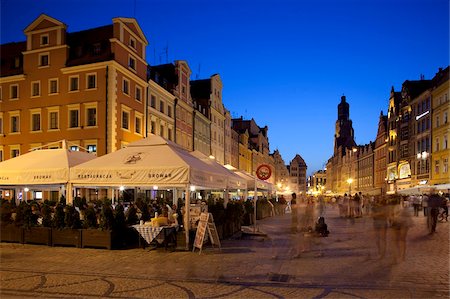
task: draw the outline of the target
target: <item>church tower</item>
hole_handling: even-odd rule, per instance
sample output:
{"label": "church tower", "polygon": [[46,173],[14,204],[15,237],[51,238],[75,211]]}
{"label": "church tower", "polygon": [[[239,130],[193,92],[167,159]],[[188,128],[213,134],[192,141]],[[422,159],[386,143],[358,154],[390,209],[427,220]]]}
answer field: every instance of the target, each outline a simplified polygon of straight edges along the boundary
{"label": "church tower", "polygon": [[[346,101],[346,97],[342,95],[341,101],[338,105],[338,118],[336,122],[335,129],[335,135],[334,152],[336,156],[340,147],[345,148],[350,148],[356,146],[354,139],[354,131],[352,126],[352,122],[349,116],[349,105]],[[344,149],[341,153],[345,153]]]}

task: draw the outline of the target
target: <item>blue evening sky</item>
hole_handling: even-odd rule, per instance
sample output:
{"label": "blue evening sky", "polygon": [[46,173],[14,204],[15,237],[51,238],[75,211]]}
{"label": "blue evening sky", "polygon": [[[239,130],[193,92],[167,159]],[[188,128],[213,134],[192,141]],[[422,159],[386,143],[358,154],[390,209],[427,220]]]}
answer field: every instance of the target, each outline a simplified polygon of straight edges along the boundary
{"label": "blue evening sky", "polygon": [[254,118],[259,126],[269,126],[270,151],[278,149],[287,164],[298,152],[308,164],[308,173],[322,168],[333,152],[334,129],[340,97],[345,94],[350,105],[350,112],[357,144],[365,144],[375,139],[380,111],[386,113],[391,85],[398,91],[405,80],[419,80],[421,73],[429,80],[440,68],[449,65],[449,0],[308,0],[261,0],[257,1],[233,0],[223,1],[209,0],[134,0],[72,0],[1,0],[1,43],[26,40],[22,30],[43,12],[67,24],[69,33],[110,24],[113,17],[136,17],[150,44],[146,52],[149,64],[159,64],[179,60],[187,60],[193,72],[192,79],[205,78],[218,72],[224,82],[223,101],[234,117]]}

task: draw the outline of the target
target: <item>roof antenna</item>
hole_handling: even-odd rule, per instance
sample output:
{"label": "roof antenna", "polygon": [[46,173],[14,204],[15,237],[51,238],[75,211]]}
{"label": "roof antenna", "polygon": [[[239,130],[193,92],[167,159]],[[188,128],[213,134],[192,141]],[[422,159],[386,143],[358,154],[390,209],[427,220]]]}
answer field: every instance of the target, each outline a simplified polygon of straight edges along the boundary
{"label": "roof antenna", "polygon": [[196,75],[196,80],[198,80],[200,76],[201,64],[199,63],[198,67],[198,71]]}

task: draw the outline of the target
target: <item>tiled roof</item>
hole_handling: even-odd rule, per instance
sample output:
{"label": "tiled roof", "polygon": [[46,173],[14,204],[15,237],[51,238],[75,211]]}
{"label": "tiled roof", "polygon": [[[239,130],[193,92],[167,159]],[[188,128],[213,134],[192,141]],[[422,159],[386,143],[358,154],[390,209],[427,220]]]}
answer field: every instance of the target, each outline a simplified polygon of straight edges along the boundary
{"label": "tiled roof", "polygon": [[[23,57],[22,52],[26,50],[26,42],[19,42],[15,43],[11,43],[0,45],[0,55],[1,59],[0,66],[0,77],[12,76],[24,73],[23,72]],[[15,61],[17,57],[19,60],[19,67],[15,67]]]}
{"label": "tiled roof", "polygon": [[211,80],[209,79],[203,79],[201,80],[196,80],[190,81],[191,86],[190,89],[191,93],[191,97],[194,99],[208,99],[210,98],[211,90]]}

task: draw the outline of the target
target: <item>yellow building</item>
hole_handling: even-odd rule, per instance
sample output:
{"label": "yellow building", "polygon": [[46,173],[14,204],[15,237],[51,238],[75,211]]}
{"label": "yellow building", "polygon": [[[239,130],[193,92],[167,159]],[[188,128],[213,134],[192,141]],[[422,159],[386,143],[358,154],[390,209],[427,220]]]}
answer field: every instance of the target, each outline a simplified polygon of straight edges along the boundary
{"label": "yellow building", "polygon": [[148,42],[135,19],[125,18],[114,18],[111,25],[72,33],[67,33],[65,24],[49,16],[42,14],[25,29],[26,41],[1,45],[0,49],[3,60],[8,62],[1,65],[0,89],[0,159],[7,159],[25,153],[34,147],[59,140],[65,139],[100,155],[115,151],[128,143],[139,139],[145,136],[145,114],[147,82],[147,64],[145,60],[145,52]]}
{"label": "yellow building", "polygon": [[431,92],[432,102],[432,151],[431,158],[432,162],[431,169],[431,185],[440,184],[446,184],[450,183],[449,159],[450,159],[450,146],[449,142],[450,136],[450,118],[449,83],[449,66],[444,70],[440,70],[433,79],[434,85]]}

